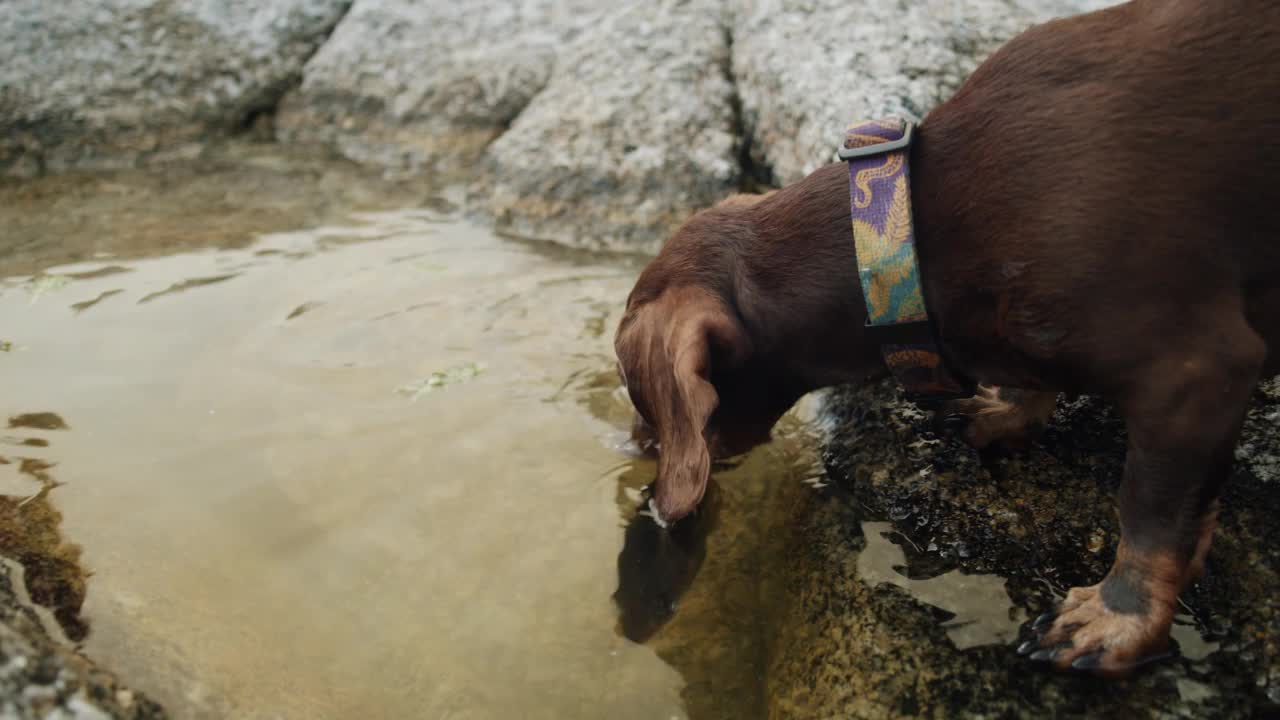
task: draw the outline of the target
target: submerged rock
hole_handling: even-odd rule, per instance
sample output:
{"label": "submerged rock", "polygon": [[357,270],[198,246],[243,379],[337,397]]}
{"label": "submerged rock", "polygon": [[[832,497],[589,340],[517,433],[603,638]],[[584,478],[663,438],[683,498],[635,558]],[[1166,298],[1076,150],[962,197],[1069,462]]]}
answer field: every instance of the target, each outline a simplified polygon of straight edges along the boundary
{"label": "submerged rock", "polygon": [[[936,435],[926,414],[901,399],[893,383],[833,393],[825,461],[835,489],[825,497],[812,496],[796,511],[801,534],[790,570],[788,606],[781,616],[768,679],[771,717],[1006,717],[1043,713],[1055,717],[1248,717],[1280,711],[1280,477],[1270,474],[1280,450],[1280,387],[1273,381],[1262,388],[1247,420],[1237,469],[1224,494],[1221,523],[1204,578],[1183,595],[1184,609],[1173,634],[1182,654],[1120,682],[1048,673],[1015,655],[1013,634],[1020,623],[1050,609],[1069,587],[1096,583],[1107,571],[1119,539],[1114,500],[1125,453],[1124,424],[1107,405],[1093,398],[1061,401],[1051,427],[1025,451],[983,458],[957,441]],[[1002,579],[1005,593],[991,593],[989,586]],[[886,542],[897,546],[884,561]]]}
{"label": "submerged rock", "polygon": [[75,166],[119,167],[167,153],[199,150],[195,144],[253,121],[255,112],[271,108],[342,14],[351,0],[102,0],[91,3],[8,0],[0,14],[0,174],[28,175]]}

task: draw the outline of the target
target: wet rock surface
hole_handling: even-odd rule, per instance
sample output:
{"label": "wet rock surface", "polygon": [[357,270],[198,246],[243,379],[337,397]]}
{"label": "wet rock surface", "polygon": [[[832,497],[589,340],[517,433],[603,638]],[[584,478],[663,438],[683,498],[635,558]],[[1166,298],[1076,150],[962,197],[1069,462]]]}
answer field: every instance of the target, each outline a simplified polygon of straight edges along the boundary
{"label": "wet rock surface", "polygon": [[[0,495],[0,718],[126,718],[138,720],[167,717],[162,708],[145,696],[132,690],[75,649],[90,630],[80,612],[85,599],[87,576],[80,563],[81,547],[64,539],[61,533],[62,516],[49,497],[60,484],[51,475],[52,464],[39,458],[6,455],[0,457],[0,465],[15,468],[27,495]],[[67,422],[52,412],[35,412],[9,417],[8,431],[29,435],[33,432],[67,430]],[[45,437],[5,437],[2,443],[20,448],[49,446]]]}
{"label": "wet rock surface", "polygon": [[128,166],[140,160],[189,155],[212,136],[229,133],[254,120],[255,114],[272,107],[347,8],[351,0],[107,0],[91,3],[66,3],[37,0],[11,0],[0,14],[0,174],[26,176],[73,167]]}
{"label": "wet rock surface", "polygon": [[82,655],[50,639],[35,612],[20,599],[21,574],[9,562],[0,566],[0,715],[6,718],[80,718],[84,720],[111,718],[146,719],[168,717],[162,708],[145,696],[130,689]]}
{"label": "wet rock surface", "polygon": [[[1119,539],[1114,502],[1124,455],[1124,425],[1109,407],[1094,398],[1061,401],[1052,424],[1027,450],[982,458],[956,440],[936,435],[927,415],[901,399],[893,383],[834,392],[829,403],[830,435],[824,457],[833,485],[826,497],[812,496],[796,509],[803,540],[797,544],[768,678],[771,717],[1010,717],[1044,711],[1055,717],[1256,717],[1280,712],[1280,575],[1280,524],[1280,491],[1274,463],[1280,444],[1280,384],[1264,383],[1248,416],[1237,468],[1223,499],[1221,523],[1204,578],[1186,593],[1173,635],[1182,654],[1120,682],[1051,674],[1016,656],[1013,642],[995,642],[961,650],[952,636],[954,613],[911,594],[911,582],[955,573],[1006,578],[1010,621],[1017,624],[1052,608],[1069,587],[1094,583],[1106,573]],[[900,581],[862,577],[860,556],[871,543],[899,545],[904,562],[895,569]],[[868,521],[889,521],[893,531],[886,533]]]}

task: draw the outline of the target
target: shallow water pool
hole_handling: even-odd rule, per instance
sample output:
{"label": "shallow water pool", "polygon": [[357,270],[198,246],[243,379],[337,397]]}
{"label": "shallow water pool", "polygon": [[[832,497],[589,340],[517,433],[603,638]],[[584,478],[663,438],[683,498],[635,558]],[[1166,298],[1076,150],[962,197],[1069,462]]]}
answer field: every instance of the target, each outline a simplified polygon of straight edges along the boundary
{"label": "shallow water pool", "polygon": [[191,167],[48,179],[0,188],[0,225],[8,228],[0,274],[0,417],[57,417],[63,428],[19,423],[0,438],[0,490],[14,498],[36,493],[43,484],[88,577],[85,652],[182,717],[682,718],[764,716],[763,669],[787,499],[821,474],[812,439],[794,416],[783,421],[777,442],[723,467],[704,521],[680,537],[660,536],[635,509],[655,467],[627,445],[630,407],[616,379],[610,340],[640,260],[589,255],[496,236],[460,219],[447,196],[267,146],[237,146]]}

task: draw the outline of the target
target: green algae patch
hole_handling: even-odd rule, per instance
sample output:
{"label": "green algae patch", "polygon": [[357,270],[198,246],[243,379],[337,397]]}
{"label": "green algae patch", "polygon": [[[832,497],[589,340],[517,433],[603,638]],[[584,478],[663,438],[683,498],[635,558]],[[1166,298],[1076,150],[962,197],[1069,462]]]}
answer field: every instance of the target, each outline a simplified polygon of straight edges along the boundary
{"label": "green algae patch", "polygon": [[137,300],[138,304],[143,304],[164,296],[183,292],[195,288],[203,287],[223,282],[237,277],[239,273],[231,273],[216,276],[188,279],[171,285],[166,289],[148,294]]}
{"label": "green algae patch", "polygon": [[22,413],[8,418],[8,427],[12,429],[25,428],[43,430],[65,430],[69,427],[59,415],[51,412]]}
{"label": "green algae patch", "polygon": [[75,303],[70,306],[72,310],[78,313],[86,310],[108,298],[121,293],[125,291],[118,289],[114,289],[105,291],[91,299]]}
{"label": "green algae patch", "polygon": [[322,303],[317,302],[307,301],[296,307],[286,316],[286,320],[292,320],[322,305]]}
{"label": "green algae patch", "polygon": [[424,395],[448,386],[468,382],[481,374],[485,368],[482,364],[471,362],[441,371],[432,372],[427,378],[396,387],[396,393],[410,397],[410,401],[415,401]]}
{"label": "green algae patch", "polygon": [[41,274],[31,278],[26,284],[26,288],[30,296],[30,304],[34,304],[44,295],[60,290],[72,281],[69,277],[62,275],[55,275]]}

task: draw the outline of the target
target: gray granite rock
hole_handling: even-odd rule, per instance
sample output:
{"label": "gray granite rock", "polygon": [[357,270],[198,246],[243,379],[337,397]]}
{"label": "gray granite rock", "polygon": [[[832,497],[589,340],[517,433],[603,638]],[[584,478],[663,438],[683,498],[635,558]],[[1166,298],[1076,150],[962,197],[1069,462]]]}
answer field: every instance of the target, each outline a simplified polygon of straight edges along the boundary
{"label": "gray granite rock", "polygon": [[559,50],[547,84],[485,153],[482,181],[471,190],[472,206],[493,218],[500,229],[518,235],[586,246],[654,251],[686,217],[741,188],[793,182],[830,159],[841,127],[852,118],[896,112],[917,118],[943,99],[997,46],[1036,20],[1100,6],[1100,0],[929,0],[900,4],[822,0],[689,0],[622,6],[576,42]]}
{"label": "gray granite rock", "polygon": [[268,116],[279,140],[326,144],[349,158],[409,174],[480,178],[471,193],[472,207],[510,233],[591,246],[653,251],[687,215],[757,181],[792,182],[829,158],[841,125],[852,118],[897,111],[917,117],[946,96],[992,48],[1035,19],[1100,5],[1100,0],[928,0],[896,4],[835,0],[541,0],[420,3],[406,0],[107,0],[93,5],[10,0],[0,22],[0,172],[17,176],[76,166],[114,166],[197,153],[211,139]]}
{"label": "gray granite rock", "polygon": [[467,170],[485,147],[509,126],[547,82],[555,66],[558,49],[594,26],[602,13],[616,5],[602,0],[473,0],[466,2],[416,2],[412,0],[356,0],[348,15],[306,67],[301,87],[287,96],[277,119],[277,133],[282,139],[329,143],[349,158],[412,173]]}
{"label": "gray granite rock", "polygon": [[122,166],[163,153],[191,151],[190,144],[237,128],[259,110],[271,108],[346,9],[351,0],[100,0],[92,3],[39,0],[6,0],[0,13],[0,174],[25,175],[77,166]]}
{"label": "gray granite rock", "polygon": [[729,69],[728,3],[724,0],[664,0],[657,2],[586,0],[531,0],[527,2],[415,3],[408,0],[358,0],[330,40],[306,66],[302,86],[285,98],[275,125],[281,140],[323,142],[346,156],[408,174],[440,174],[478,180],[470,192],[471,209],[490,218],[505,232],[587,246],[653,250],[689,213],[713,203],[738,187],[740,177],[734,91]]}
{"label": "gray granite rock", "polygon": [[502,136],[487,149],[484,160],[486,180],[471,196],[474,205],[494,218],[499,230],[527,237],[558,240],[584,246],[652,250],[693,211],[710,205],[735,190],[740,184],[734,89],[729,73],[730,41],[723,4],[714,0],[663,0],[628,4],[611,13],[576,42],[562,49],[548,84]]}
{"label": "gray granite rock", "polygon": [[997,47],[1035,22],[1113,4],[1099,0],[921,0],[895,3],[866,0],[738,0],[735,5],[733,71],[742,100],[744,124],[750,135],[751,163],[770,168],[778,184],[791,184],[831,160],[844,128],[853,121],[895,114],[918,120],[957,89],[964,79]]}

